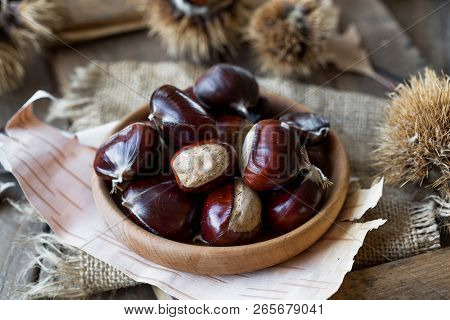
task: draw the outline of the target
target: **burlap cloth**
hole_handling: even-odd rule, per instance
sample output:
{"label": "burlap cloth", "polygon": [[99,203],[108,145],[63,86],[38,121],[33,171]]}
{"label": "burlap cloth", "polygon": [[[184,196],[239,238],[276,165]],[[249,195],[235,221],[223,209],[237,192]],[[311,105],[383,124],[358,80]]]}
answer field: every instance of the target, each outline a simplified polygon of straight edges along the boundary
{"label": "burlap cloth", "polygon": [[[71,87],[64,97],[55,103],[51,109],[50,118],[65,118],[71,120],[73,130],[88,128],[119,119],[138,107],[148,102],[151,92],[162,84],[169,83],[181,88],[189,87],[195,78],[202,72],[200,68],[182,64],[168,63],[148,64],[150,63],[121,62],[112,64],[96,63],[77,69],[71,80]],[[371,166],[371,151],[375,148],[377,125],[383,120],[384,112],[387,105],[385,100],[362,94],[337,91],[280,79],[259,79],[260,85],[266,89],[291,98],[304,104],[330,119],[333,127],[339,134],[345,145],[349,156],[352,176],[364,185],[376,172]],[[363,246],[356,257],[354,268],[366,267],[415,255],[426,251],[440,248],[440,236],[432,206],[419,206],[417,200],[423,200],[423,194],[414,188],[403,190],[385,187],[382,198],[377,207],[366,214],[363,219],[385,218],[388,222],[377,231],[369,233]],[[117,270],[79,250],[62,245],[54,236],[42,234],[33,238],[36,248],[36,258],[44,267],[38,282],[25,289],[25,297],[36,298],[48,297],[69,298],[80,298],[93,293],[135,285],[135,282]]]}

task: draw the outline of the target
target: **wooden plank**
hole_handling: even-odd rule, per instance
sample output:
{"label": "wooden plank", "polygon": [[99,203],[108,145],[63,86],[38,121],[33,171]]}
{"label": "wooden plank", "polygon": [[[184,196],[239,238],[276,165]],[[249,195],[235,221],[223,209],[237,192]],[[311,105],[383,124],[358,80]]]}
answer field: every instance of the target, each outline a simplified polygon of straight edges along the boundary
{"label": "wooden plank", "polygon": [[[411,74],[416,72],[425,66],[425,61],[422,57],[418,49],[414,46],[409,37],[404,31],[402,26],[400,26],[390,12],[382,2],[377,0],[373,1],[335,0],[336,4],[341,7],[342,13],[342,25],[355,24],[361,35],[363,46],[370,55],[370,60],[375,70],[384,77],[395,83],[401,82]],[[336,87],[340,89],[348,89],[357,88],[357,90],[383,96],[387,90],[372,80],[358,75],[345,74],[336,81]]]}
{"label": "wooden plank", "polygon": [[349,273],[345,278],[342,286],[332,299],[450,299],[450,248],[443,248],[443,249],[413,257]]}
{"label": "wooden plank", "polygon": [[139,285],[133,287],[120,289],[92,295],[88,298],[91,300],[155,300],[157,299],[151,285],[143,284]]}
{"label": "wooden plank", "polygon": [[139,9],[140,0],[130,0],[126,1],[120,0],[108,0],[107,2],[100,0],[79,0],[75,1],[69,0],[56,0],[55,2],[64,18],[62,31],[77,30],[124,23],[125,22],[136,21],[142,19],[142,13]]}
{"label": "wooden plank", "polygon": [[[430,17],[424,20],[406,32],[413,42],[428,60],[430,65],[438,70],[444,70],[448,75],[450,71],[450,4],[448,0],[436,0],[432,1],[414,0],[383,0],[386,5],[392,12],[392,13],[402,26],[409,26],[423,18],[428,13],[444,5],[446,5],[440,9]],[[404,10],[407,6],[408,10]]]}

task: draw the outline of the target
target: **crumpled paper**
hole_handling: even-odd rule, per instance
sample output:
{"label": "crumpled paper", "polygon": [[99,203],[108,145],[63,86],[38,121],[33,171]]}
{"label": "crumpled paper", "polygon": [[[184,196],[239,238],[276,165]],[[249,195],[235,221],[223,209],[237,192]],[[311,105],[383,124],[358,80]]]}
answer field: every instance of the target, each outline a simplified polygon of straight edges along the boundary
{"label": "crumpled paper", "polygon": [[33,102],[39,99],[53,97],[42,91],[38,91],[13,117],[6,126],[6,135],[0,134],[0,163],[15,176],[32,206],[39,212],[62,242],[76,247],[122,271],[134,280],[155,285],[174,297],[181,299],[326,299],[336,292],[341,284],[346,273],[351,270],[356,253],[362,245],[366,234],[384,224],[385,220],[380,219],[362,223],[353,222],[376,205],[382,194],[383,179],[377,181],[370,189],[364,190],[357,189],[349,193],[343,209],[336,222],[322,238],[307,250],[295,257],[281,264],[255,272],[237,275],[215,276],[203,276],[169,269],[146,260],[130,250],[117,240],[102,218],[95,205],[91,189],[92,164],[95,153],[94,147],[102,141],[111,128],[112,124],[84,131],[74,135],[60,130],[44,123],[33,115]]}

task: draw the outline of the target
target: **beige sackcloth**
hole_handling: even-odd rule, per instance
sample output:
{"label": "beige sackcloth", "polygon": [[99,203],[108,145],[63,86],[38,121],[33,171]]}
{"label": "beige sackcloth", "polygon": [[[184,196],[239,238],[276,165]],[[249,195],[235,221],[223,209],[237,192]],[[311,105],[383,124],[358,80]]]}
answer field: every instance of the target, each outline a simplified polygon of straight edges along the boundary
{"label": "beige sackcloth", "polygon": [[[64,118],[70,120],[74,131],[92,127],[119,119],[139,107],[148,102],[148,98],[156,88],[164,84],[171,84],[181,88],[187,88],[203,70],[199,67],[168,62],[152,64],[126,61],[114,63],[95,62],[86,67],[76,69],[72,77],[70,90],[51,107],[49,119]],[[376,172],[371,165],[371,152],[376,146],[377,125],[382,122],[387,105],[386,100],[362,94],[350,92],[341,92],[331,89],[302,84],[291,80],[271,78],[260,78],[259,83],[262,88],[290,98],[307,106],[312,110],[330,119],[332,126],[340,136],[346,147],[350,162],[352,177],[357,177],[363,186]],[[419,206],[417,200],[423,200],[423,193],[411,187],[406,190],[385,187],[383,194],[378,206],[364,215],[363,222],[379,218],[387,219],[387,223],[376,231],[368,234],[364,244],[355,259],[354,268],[362,268],[419,254],[423,252],[440,248],[440,240],[439,231],[432,206]],[[82,298],[94,293],[136,285],[135,281],[108,265],[75,248],[63,245],[51,234],[39,234],[33,238],[37,251],[37,259],[46,267],[37,283],[26,289],[22,297],[39,298],[47,297],[68,298]]]}

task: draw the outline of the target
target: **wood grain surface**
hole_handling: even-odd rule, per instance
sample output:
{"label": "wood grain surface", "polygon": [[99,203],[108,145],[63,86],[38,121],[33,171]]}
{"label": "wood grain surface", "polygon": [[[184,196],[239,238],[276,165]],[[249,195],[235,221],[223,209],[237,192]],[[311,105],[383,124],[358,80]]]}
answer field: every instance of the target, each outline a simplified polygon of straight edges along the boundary
{"label": "wood grain surface", "polygon": [[343,284],[339,290],[332,298],[335,299],[448,299],[450,298],[450,248],[443,248],[443,249],[413,257],[392,262],[373,267],[352,272],[345,277]]}

